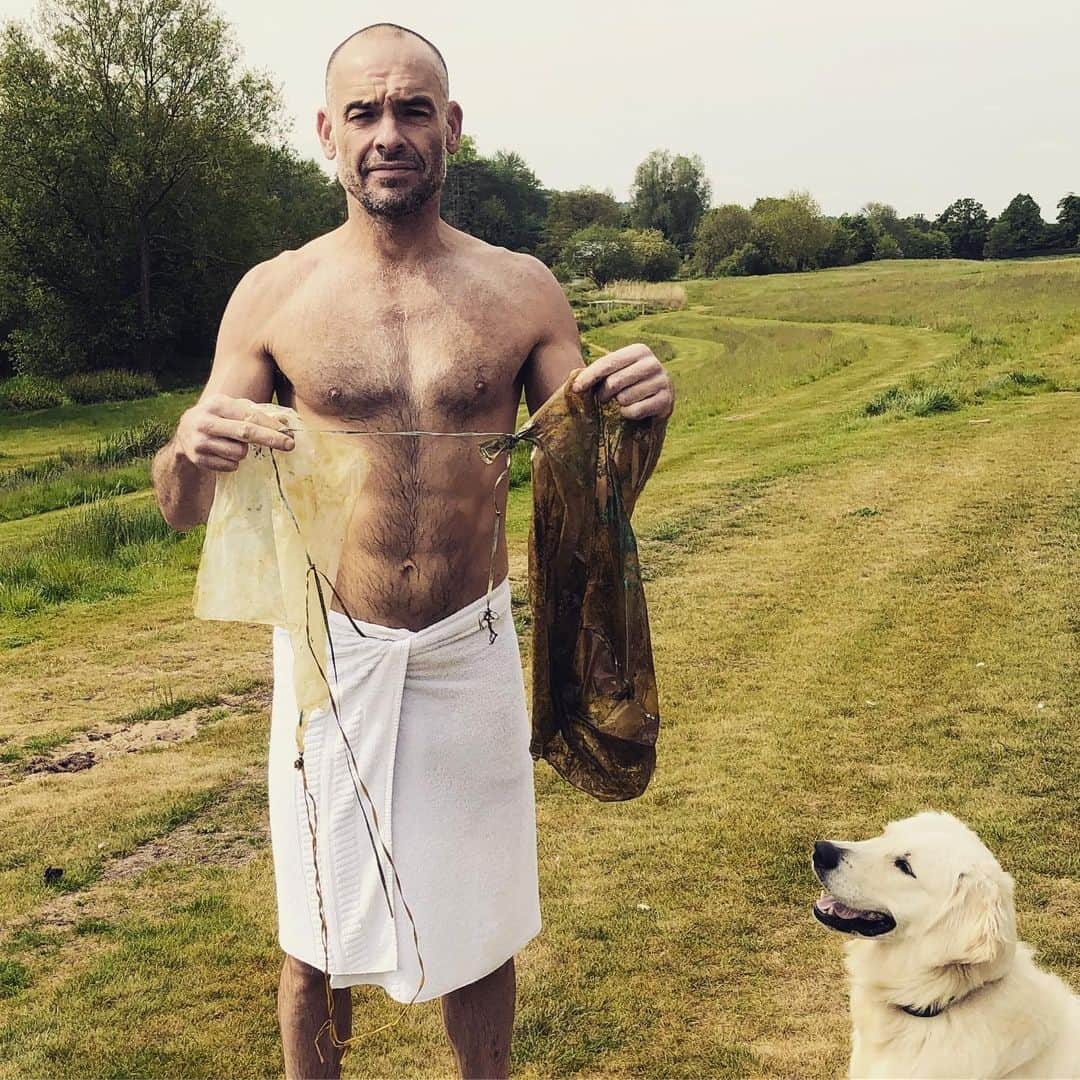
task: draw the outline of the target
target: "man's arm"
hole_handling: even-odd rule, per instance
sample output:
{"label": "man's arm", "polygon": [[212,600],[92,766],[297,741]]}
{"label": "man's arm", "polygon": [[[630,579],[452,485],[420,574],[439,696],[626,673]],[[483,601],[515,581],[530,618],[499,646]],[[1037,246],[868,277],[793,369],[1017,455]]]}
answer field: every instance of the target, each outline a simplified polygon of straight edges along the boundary
{"label": "man's arm", "polygon": [[269,418],[255,418],[257,403],[270,401],[274,386],[274,359],[263,349],[261,332],[266,317],[271,265],[267,262],[251,269],[236,286],[222,317],[210,376],[198,402],[181,416],[174,438],[153,458],[152,479],[159,507],[166,521],[175,529],[186,530],[206,521],[212,504],[217,473],[235,470],[252,442],[284,451],[292,448],[292,439],[282,431],[284,425]]}
{"label": "man's arm", "polygon": [[[531,414],[562,384],[573,369],[582,366],[580,336],[572,310],[561,287],[548,269],[539,261],[530,258],[538,316],[543,335],[531,351],[526,367],[524,380],[526,401]],[[614,397],[618,400],[621,415],[630,420],[657,417],[667,420],[674,408],[674,391],[671,377],[645,344],[633,344],[608,353],[587,366],[574,383],[574,389],[580,393],[595,386],[599,401],[605,402]]]}

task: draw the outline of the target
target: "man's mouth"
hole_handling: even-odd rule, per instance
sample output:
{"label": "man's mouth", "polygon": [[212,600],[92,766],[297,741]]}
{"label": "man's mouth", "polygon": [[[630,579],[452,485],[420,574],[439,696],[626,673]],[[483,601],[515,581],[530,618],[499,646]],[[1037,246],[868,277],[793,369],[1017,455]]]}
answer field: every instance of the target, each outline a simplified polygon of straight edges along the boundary
{"label": "man's mouth", "polygon": [[851,908],[841,902],[826,891],[813,906],[813,913],[818,920],[829,928],[866,937],[876,937],[894,930],[896,923],[892,916],[885,912]]}

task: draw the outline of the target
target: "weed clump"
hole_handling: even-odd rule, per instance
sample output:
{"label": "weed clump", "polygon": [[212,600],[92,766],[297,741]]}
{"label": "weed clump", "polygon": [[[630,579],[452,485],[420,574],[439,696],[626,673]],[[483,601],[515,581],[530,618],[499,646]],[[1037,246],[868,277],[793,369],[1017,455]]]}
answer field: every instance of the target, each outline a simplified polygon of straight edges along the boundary
{"label": "weed clump", "polygon": [[125,401],[150,396],[158,392],[158,386],[153,375],[119,369],[109,369],[72,375],[63,381],[63,391],[75,404],[88,404],[109,401]]}
{"label": "weed clump", "polygon": [[935,385],[915,385],[905,389],[894,385],[876,395],[864,407],[864,415],[871,417],[883,415],[890,412],[923,417],[938,413],[958,410],[962,405],[961,399],[951,390]]}
{"label": "weed clump", "polygon": [[20,552],[8,552],[0,562],[0,614],[24,617],[48,607],[74,601],[95,601],[135,591],[150,564],[164,560],[169,550],[185,538],[170,528],[153,505],[122,506],[110,500],[93,504]]}
{"label": "weed clump", "polygon": [[0,409],[19,411],[30,411],[50,408],[63,404],[65,399],[64,392],[60,384],[50,379],[29,375],[17,375],[0,382]]}

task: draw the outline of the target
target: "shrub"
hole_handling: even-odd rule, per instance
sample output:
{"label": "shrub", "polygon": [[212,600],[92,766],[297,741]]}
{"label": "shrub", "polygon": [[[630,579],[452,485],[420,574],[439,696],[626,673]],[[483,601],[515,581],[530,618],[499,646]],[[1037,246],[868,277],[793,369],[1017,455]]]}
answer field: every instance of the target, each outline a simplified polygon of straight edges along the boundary
{"label": "shrub", "polygon": [[0,382],[0,409],[27,411],[54,407],[64,402],[64,393],[60,384],[50,379],[32,375],[20,374]]}
{"label": "shrub", "polygon": [[148,420],[133,427],[112,433],[99,443],[90,456],[91,463],[103,467],[110,467],[120,465],[139,458],[150,457],[169,441],[173,433],[170,427],[158,421]]}
{"label": "shrub", "polygon": [[916,385],[906,389],[893,386],[880,393],[864,406],[864,413],[868,416],[878,416],[890,411],[894,411],[919,416],[926,416],[940,412],[954,411],[961,408],[962,402],[952,391],[935,385]]}
{"label": "shrub", "polygon": [[86,404],[107,401],[124,401],[153,395],[159,390],[153,375],[117,369],[110,369],[73,375],[64,380],[63,388],[72,401],[81,404]]}

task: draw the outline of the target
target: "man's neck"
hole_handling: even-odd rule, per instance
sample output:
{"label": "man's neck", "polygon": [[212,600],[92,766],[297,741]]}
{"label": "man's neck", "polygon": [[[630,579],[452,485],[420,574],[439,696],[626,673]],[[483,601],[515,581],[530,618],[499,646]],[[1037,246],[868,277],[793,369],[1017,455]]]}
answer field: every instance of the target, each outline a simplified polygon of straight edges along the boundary
{"label": "man's neck", "polygon": [[433,198],[416,212],[398,219],[381,218],[370,214],[349,196],[348,203],[349,216],[339,232],[346,250],[369,261],[392,263],[398,266],[421,262],[445,247],[447,228],[439,216],[439,197]]}

